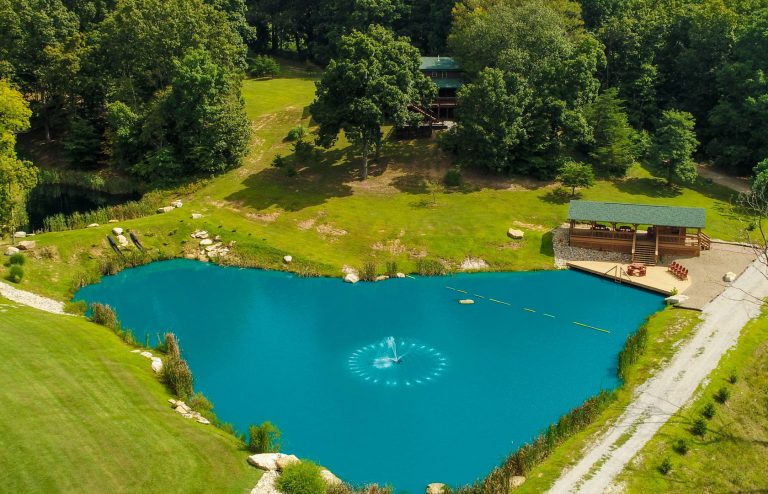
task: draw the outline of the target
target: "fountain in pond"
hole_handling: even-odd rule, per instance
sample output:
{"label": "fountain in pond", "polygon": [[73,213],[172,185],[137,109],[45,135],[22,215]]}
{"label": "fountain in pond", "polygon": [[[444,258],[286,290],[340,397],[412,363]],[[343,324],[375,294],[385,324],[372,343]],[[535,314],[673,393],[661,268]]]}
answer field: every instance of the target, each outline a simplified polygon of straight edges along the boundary
{"label": "fountain in pond", "polygon": [[390,336],[378,342],[364,346],[354,351],[348,359],[348,365],[351,372],[366,382],[391,386],[398,386],[403,385],[407,387],[426,384],[436,379],[444,373],[447,365],[447,360],[441,353],[434,348],[415,340]]}

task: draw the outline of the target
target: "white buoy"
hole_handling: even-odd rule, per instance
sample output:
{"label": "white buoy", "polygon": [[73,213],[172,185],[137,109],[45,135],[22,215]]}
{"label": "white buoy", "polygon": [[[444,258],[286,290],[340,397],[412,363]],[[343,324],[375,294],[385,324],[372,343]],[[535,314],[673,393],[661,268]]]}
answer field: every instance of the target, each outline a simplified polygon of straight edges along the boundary
{"label": "white buoy", "polygon": [[459,304],[466,305],[471,305],[475,303],[474,300],[470,299],[461,299],[460,301],[459,299]]}

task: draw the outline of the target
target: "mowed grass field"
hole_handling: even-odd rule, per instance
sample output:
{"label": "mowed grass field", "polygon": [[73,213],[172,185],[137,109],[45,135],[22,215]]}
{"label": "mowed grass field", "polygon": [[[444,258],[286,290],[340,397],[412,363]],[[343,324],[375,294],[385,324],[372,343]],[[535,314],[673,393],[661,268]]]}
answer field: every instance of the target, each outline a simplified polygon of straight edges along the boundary
{"label": "mowed grass field", "polygon": [[80,318],[53,315],[20,306],[0,299],[0,491],[12,493],[76,492],[81,493],[156,492],[202,493],[213,492],[247,493],[256,483],[261,473],[245,463],[247,455],[236,439],[211,426],[205,426],[183,418],[167,405],[168,394],[150,369],[148,360],[134,353],[110,331]]}
{"label": "mowed grass field", "polygon": [[[225,241],[237,241],[236,253],[250,261],[246,264],[278,269],[294,269],[311,264],[313,273],[340,277],[344,266],[359,268],[368,261],[375,261],[382,271],[386,262],[395,261],[399,271],[413,271],[419,258],[436,260],[456,269],[466,257],[483,258],[493,270],[553,269],[551,230],[566,220],[569,197],[559,194],[557,184],[488,175],[475,171],[465,171],[465,185],[451,190],[441,186],[443,174],[452,164],[452,158],[438,148],[437,139],[394,140],[390,137],[385,142],[381,163],[372,165],[370,179],[361,182],[359,151],[342,137],[332,150],[318,150],[312,159],[299,159],[292,155],[292,144],[283,140],[290,129],[299,124],[312,129],[308,108],[314,96],[314,79],[294,66],[277,79],[245,81],[243,93],[253,130],[252,148],[241,168],[191,187],[168,191],[168,199],[182,198],[186,206],[174,212],[121,222],[120,226],[134,231],[150,249],[177,257],[193,248],[189,234],[199,227],[220,234]],[[626,179],[600,182],[580,194],[583,199],[706,207],[708,232],[712,237],[733,240],[740,238],[742,223],[731,211],[732,190],[700,180],[695,186],[672,189],[637,165]],[[25,268],[28,273],[20,287],[60,299],[68,299],[72,279],[84,270],[96,271],[99,260],[110,254],[105,238],[112,224],[97,228],[37,235],[39,246],[52,246],[57,253],[54,259],[33,259]],[[269,166],[278,153],[295,166],[296,177]],[[512,242],[505,234],[511,226],[525,231],[526,239]],[[280,259],[287,253],[295,258],[293,266],[283,266]],[[190,212],[204,213],[204,219],[191,221]]]}
{"label": "mowed grass field", "polygon": [[[768,316],[763,315],[745,327],[737,345],[722,360],[699,391],[696,398],[671,418],[642,450],[619,478],[627,493],[663,492],[668,493],[701,493],[710,494],[732,492],[748,493],[768,492]],[[692,425],[706,405],[713,403],[716,410],[715,416],[707,422],[708,432],[701,438],[690,433]],[[731,397],[723,404],[716,403],[712,397],[722,388],[728,388]],[[686,441],[689,449],[684,455],[674,451],[673,444],[680,439]],[[665,476],[658,469],[664,458],[669,458],[672,468]],[[731,374],[736,376],[736,383],[730,383]]]}

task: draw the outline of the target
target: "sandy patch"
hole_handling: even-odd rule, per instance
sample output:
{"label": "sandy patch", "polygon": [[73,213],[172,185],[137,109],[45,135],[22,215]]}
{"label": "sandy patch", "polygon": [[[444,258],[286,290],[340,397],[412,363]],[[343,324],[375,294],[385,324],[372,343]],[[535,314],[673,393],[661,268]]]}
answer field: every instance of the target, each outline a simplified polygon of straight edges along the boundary
{"label": "sandy patch", "polygon": [[327,224],[322,224],[316,227],[316,230],[320,235],[337,237],[347,235],[348,233],[346,230],[339,228],[334,227],[332,224],[326,223]]}
{"label": "sandy patch", "polygon": [[315,218],[312,218],[297,222],[297,226],[300,230],[304,231],[308,230],[314,227],[316,220]]}
{"label": "sandy patch", "polygon": [[544,232],[550,229],[540,224],[535,224],[527,223],[515,220],[512,225],[526,229],[534,231]]}
{"label": "sandy patch", "polygon": [[472,258],[468,257],[463,260],[459,268],[464,271],[471,270],[484,270],[489,268],[488,264],[485,260],[478,258]]}
{"label": "sandy patch", "polygon": [[248,219],[269,223],[276,221],[282,213],[281,211],[273,211],[266,213],[249,213],[246,215]]}

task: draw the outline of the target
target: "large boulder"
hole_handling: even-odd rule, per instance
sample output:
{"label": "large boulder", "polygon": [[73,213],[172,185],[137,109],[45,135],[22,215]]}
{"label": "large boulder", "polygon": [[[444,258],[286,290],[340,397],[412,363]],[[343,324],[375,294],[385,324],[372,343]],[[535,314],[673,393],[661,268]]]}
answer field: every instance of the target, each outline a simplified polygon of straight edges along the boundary
{"label": "large boulder", "polygon": [[251,490],[250,494],[283,494],[276,488],[276,481],[279,475],[277,471],[266,471],[262,476],[257,483],[255,487]]}
{"label": "large boulder", "polygon": [[358,275],[354,273],[348,273],[344,278],[345,282],[354,284],[360,281],[360,279]]}
{"label": "large boulder", "polygon": [[299,458],[294,455],[284,455],[280,457],[275,461],[277,471],[281,472],[288,466],[300,462]]}
{"label": "large boulder", "polygon": [[184,205],[183,204],[181,200],[176,200],[172,202],[171,205],[174,208],[180,208]]}
{"label": "large boulder", "polygon": [[123,228],[119,227],[113,227],[112,229],[112,233],[117,236],[120,235],[122,235],[124,231]]}
{"label": "large boulder", "polygon": [[88,225],[87,224],[87,228],[96,228],[100,226],[98,223],[92,223]]}
{"label": "large boulder", "polygon": [[157,212],[158,214],[167,213],[173,211],[175,208],[172,206],[164,206],[166,207],[162,207],[158,208]]}
{"label": "large boulder", "polygon": [[283,258],[284,263],[288,264],[292,262],[293,259],[291,255],[285,255]]}
{"label": "large boulder", "polygon": [[9,246],[5,251],[4,255],[5,254],[7,256],[11,256],[20,252],[18,248],[13,246]]}
{"label": "large boulder", "polygon": [[18,231],[13,234],[14,238],[25,238],[27,235],[27,233],[23,231]]}
{"label": "large boulder", "polygon": [[510,228],[509,230],[508,228],[507,236],[513,239],[523,239],[524,237],[524,233],[523,231],[518,229]]}
{"label": "large boulder", "polygon": [[678,305],[687,301],[689,297],[685,295],[677,294],[678,295],[673,295],[665,299],[665,302],[670,305]]}
{"label": "large boulder", "polygon": [[158,373],[162,370],[163,364],[162,359],[158,357],[152,357],[151,362],[151,366],[152,370],[156,373]]}
{"label": "large boulder", "polygon": [[203,238],[205,239],[200,240],[199,245],[202,246],[210,246],[213,244],[213,240],[208,238]]}
{"label": "large boulder", "polygon": [[269,471],[277,471],[277,460],[285,455],[281,453],[258,453],[260,454],[255,454],[248,457],[248,462],[254,466],[261,469]]}
{"label": "large boulder", "polygon": [[723,281],[730,283],[736,280],[737,276],[735,273],[731,272],[727,272],[723,277]]}
{"label": "large boulder", "polygon": [[35,248],[36,246],[36,241],[32,240],[26,240],[22,241],[19,241],[17,245],[18,249],[23,250],[31,250]]}
{"label": "large boulder", "polygon": [[116,238],[118,243],[121,247],[125,247],[128,246],[128,240],[125,236],[121,234],[122,235],[117,235]]}
{"label": "large boulder", "polygon": [[203,215],[199,213],[192,213],[191,215],[191,219],[195,220],[200,219],[204,216]]}
{"label": "large boulder", "polygon": [[401,279],[406,277],[407,276],[403,273],[401,272],[397,272],[399,273],[396,273],[396,277]]}
{"label": "large boulder", "polygon": [[431,483],[427,485],[426,490],[426,494],[442,494],[444,489],[447,485],[443,483]]}
{"label": "large boulder", "polygon": [[321,469],[320,474],[321,478],[324,480],[327,485],[335,485],[343,483],[339,478],[330,471],[326,469]]}

